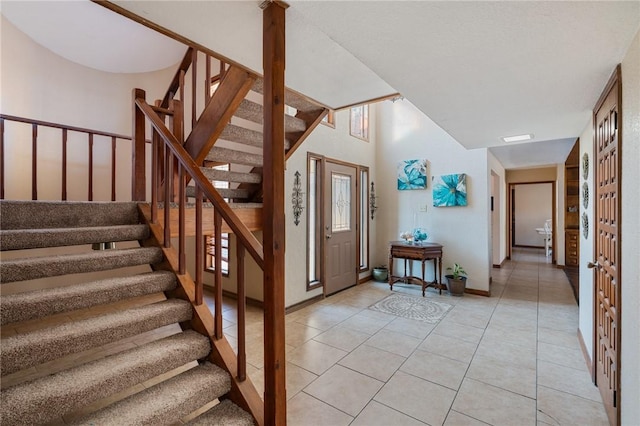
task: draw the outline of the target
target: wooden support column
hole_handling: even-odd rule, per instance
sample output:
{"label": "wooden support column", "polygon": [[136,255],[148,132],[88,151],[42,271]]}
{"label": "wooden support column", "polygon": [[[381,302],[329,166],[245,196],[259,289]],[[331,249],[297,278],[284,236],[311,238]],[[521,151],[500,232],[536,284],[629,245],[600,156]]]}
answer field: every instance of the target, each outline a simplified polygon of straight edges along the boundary
{"label": "wooden support column", "polygon": [[138,98],[145,99],[146,95],[145,91],[140,89],[133,89],[132,93],[133,113],[132,138],[132,163],[133,167],[132,174],[132,201],[145,201],[146,197],[145,155],[145,118],[144,114],[136,105],[135,100]]}
{"label": "wooden support column", "polygon": [[285,139],[284,116],[285,78],[285,9],[289,6],[282,2],[263,2],[263,56],[264,78],[264,176],[270,177],[263,180],[264,200],[263,210],[264,276],[265,394],[265,425],[286,425],[285,318],[285,216],[284,209]]}

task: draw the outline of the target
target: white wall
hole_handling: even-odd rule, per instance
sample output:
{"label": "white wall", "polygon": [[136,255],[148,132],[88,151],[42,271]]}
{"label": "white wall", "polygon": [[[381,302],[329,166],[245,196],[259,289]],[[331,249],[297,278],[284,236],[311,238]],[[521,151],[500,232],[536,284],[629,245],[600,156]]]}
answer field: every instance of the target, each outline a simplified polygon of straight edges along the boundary
{"label": "white wall", "polygon": [[536,228],[543,228],[546,219],[552,219],[552,183],[544,184],[524,184],[515,186],[515,244],[522,246],[531,246],[544,247],[544,241],[542,236],[536,232]]}
{"label": "white wall", "polygon": [[[579,266],[579,298],[580,302],[579,309],[579,329],[586,347],[590,359],[593,360],[593,342],[594,274],[593,270],[586,267],[588,263],[594,260],[594,238],[593,236],[595,227],[593,219],[595,206],[594,202],[595,194],[594,180],[595,168],[593,130],[593,121],[592,117],[580,137],[580,162],[584,153],[588,153],[590,159],[589,166],[590,166],[589,175],[586,181],[590,189],[590,199],[586,210],[583,206],[582,191],[580,191],[580,218],[584,212],[589,218],[589,234],[587,239],[584,238],[582,232],[582,226],[579,235],[580,253]],[[580,176],[581,185],[585,181],[582,176],[582,170]]]}
{"label": "white wall", "polygon": [[[375,252],[376,263],[384,263],[388,257],[388,241],[399,240],[399,234],[403,231],[412,229],[415,221],[418,226],[425,227],[429,236],[428,241],[441,243],[444,247],[443,262],[445,267],[458,262],[469,272],[468,288],[489,291],[490,261],[490,196],[488,160],[487,149],[467,150],[416,108],[407,99],[393,103],[388,101],[377,104],[378,119],[377,123],[378,137],[376,157],[376,185],[379,197],[379,209],[377,215],[377,240]],[[464,207],[433,207],[431,176],[465,172],[467,176],[468,206]],[[398,161],[421,158],[428,159],[428,188],[424,190],[398,191],[396,181],[396,169]],[[427,275],[431,277],[433,266],[429,265]],[[420,212],[421,207],[426,207],[426,212]]]}
{"label": "white wall", "polygon": [[[2,17],[1,26],[1,112],[5,114],[127,135],[131,134],[132,111],[131,90],[136,87],[146,89],[149,102],[164,95],[175,71],[175,67],[151,73],[125,74],[102,72],[73,63],[40,46]],[[6,162],[5,198],[10,199],[31,199],[31,130],[29,125],[6,122],[5,148]],[[38,199],[61,199],[61,131],[41,129],[39,133],[38,164]],[[69,133],[68,196],[70,200],[87,200],[88,162],[86,136]],[[110,200],[110,165],[111,157],[110,138],[96,138],[94,142],[94,200]],[[129,141],[120,141],[117,146],[117,200],[131,200],[131,147]]]}
{"label": "white wall", "polygon": [[496,228],[493,232],[492,239],[492,264],[500,265],[506,258],[507,254],[507,198],[506,171],[502,165],[492,153],[488,151],[488,162],[491,173],[491,192],[494,197],[494,210],[492,213],[492,220]]}
{"label": "white wall", "polygon": [[640,192],[637,187],[640,180],[640,169],[637,164],[640,157],[640,30],[636,35],[622,63],[622,86],[623,90],[622,103],[622,184],[623,200],[621,213],[623,234],[622,241],[621,278],[622,288],[622,320],[621,329],[623,342],[621,349],[622,425],[640,425],[640,370],[640,313],[640,262],[638,261],[640,252]]}
{"label": "white wall", "polygon": [[[369,179],[374,182],[378,193],[380,183],[376,176],[376,154],[377,136],[375,124],[377,119],[377,109],[370,105],[369,112],[370,129],[369,134],[369,142],[358,139],[349,135],[349,110],[337,111],[335,115],[335,128],[320,124],[304,142],[300,148],[290,157],[286,164],[285,187],[285,194],[291,194],[293,190],[294,173],[300,171],[305,200],[307,200],[307,152],[312,153],[354,164],[369,167]],[[287,307],[322,294],[322,288],[307,291],[307,217],[306,204],[298,227],[293,222],[293,210],[289,197],[285,197],[286,228],[286,298],[285,303]],[[370,249],[369,266],[387,262],[375,256],[376,229],[379,225],[379,209],[374,220],[368,219],[369,229]],[[361,278],[370,275],[371,271],[359,274]]]}

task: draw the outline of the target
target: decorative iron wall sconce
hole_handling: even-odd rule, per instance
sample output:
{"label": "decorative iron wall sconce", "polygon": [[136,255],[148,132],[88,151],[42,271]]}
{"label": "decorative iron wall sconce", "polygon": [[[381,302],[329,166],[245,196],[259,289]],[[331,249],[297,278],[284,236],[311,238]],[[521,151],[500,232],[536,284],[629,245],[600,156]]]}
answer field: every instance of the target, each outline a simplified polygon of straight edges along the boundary
{"label": "decorative iron wall sconce", "polygon": [[296,171],[295,174],[292,196],[292,200],[294,220],[294,225],[298,226],[300,222],[300,217],[302,213],[303,209],[303,194],[301,186],[301,182],[300,177],[301,175],[299,171]]}
{"label": "decorative iron wall sconce", "polygon": [[375,194],[374,182],[371,182],[371,185],[369,199],[369,207],[372,221],[374,218],[374,214],[378,207],[376,204],[376,198],[377,198]]}

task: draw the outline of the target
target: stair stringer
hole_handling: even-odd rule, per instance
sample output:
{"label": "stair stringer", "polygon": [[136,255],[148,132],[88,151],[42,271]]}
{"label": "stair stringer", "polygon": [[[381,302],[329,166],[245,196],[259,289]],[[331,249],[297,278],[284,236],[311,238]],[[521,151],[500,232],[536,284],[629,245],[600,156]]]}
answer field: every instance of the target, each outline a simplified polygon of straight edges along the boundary
{"label": "stair stringer", "polygon": [[[177,298],[191,302],[193,312],[193,317],[189,325],[190,328],[199,333],[206,336],[210,339],[212,347],[208,360],[214,364],[226,370],[231,375],[231,390],[227,396],[233,402],[251,414],[258,425],[264,425],[264,402],[248,376],[244,381],[238,381],[237,357],[232,347],[224,337],[218,339],[214,339],[214,318],[206,304],[195,305],[195,283],[188,272],[183,275],[178,273],[179,269],[178,254],[173,247],[165,248],[162,243],[164,236],[164,230],[162,226],[151,222],[151,210],[148,204],[142,203],[138,205],[141,221],[149,226],[150,232],[149,238],[140,242],[142,247],[161,247],[164,257],[162,262],[152,265],[153,270],[165,270],[175,273],[178,283],[177,289],[167,293],[167,298]],[[180,325],[185,329],[185,324]]]}

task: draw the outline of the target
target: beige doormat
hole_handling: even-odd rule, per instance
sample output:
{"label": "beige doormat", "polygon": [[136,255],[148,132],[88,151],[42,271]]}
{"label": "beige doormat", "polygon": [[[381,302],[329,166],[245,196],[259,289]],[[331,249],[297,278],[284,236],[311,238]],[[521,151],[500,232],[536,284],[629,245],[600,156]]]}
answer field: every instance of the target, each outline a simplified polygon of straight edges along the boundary
{"label": "beige doormat", "polygon": [[417,297],[395,293],[369,307],[369,309],[398,316],[415,320],[431,323],[436,323],[444,317],[445,315],[453,306],[447,303],[434,301],[423,297]]}

